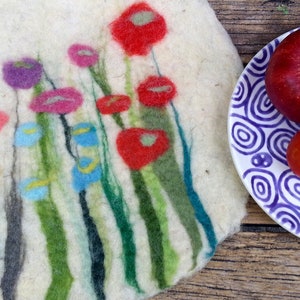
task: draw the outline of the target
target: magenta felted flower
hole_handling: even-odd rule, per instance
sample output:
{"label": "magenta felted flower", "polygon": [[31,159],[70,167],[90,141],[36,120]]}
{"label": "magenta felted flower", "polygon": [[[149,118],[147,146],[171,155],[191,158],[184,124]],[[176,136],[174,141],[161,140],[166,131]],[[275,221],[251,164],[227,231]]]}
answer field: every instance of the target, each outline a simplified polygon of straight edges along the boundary
{"label": "magenta felted flower", "polygon": [[77,110],[79,106],[83,103],[83,97],[79,91],[72,87],[68,87],[66,88],[62,88],[43,92],[38,96],[31,101],[30,107],[33,111],[38,112],[42,112],[62,114],[66,114]]}
{"label": "magenta felted flower", "polygon": [[94,65],[98,62],[99,56],[96,50],[91,47],[87,45],[79,44],[73,44],[68,50],[68,54],[73,64],[74,64],[80,67],[89,67]]}
{"label": "magenta felted flower", "polygon": [[2,68],[4,81],[10,86],[15,89],[29,89],[36,85],[40,80],[42,75],[43,69],[41,64],[37,60],[30,58],[24,58],[18,61],[10,61],[5,63]]}

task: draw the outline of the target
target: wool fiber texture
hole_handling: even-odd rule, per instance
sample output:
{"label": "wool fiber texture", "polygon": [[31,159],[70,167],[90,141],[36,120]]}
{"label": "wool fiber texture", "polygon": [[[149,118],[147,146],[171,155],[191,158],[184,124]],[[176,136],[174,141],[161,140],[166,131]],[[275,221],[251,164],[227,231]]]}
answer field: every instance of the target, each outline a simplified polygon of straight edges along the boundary
{"label": "wool fiber texture", "polygon": [[4,300],[40,300],[89,299],[132,300],[149,298],[204,267],[214,254],[219,243],[239,230],[240,223],[245,214],[246,193],[234,169],[227,140],[227,112],[232,90],[242,70],[240,58],[227,33],[221,25],[206,0],[147,1],[119,0],[77,0],[27,1],[0,1],[1,38],[0,65],[0,139],[0,293]]}

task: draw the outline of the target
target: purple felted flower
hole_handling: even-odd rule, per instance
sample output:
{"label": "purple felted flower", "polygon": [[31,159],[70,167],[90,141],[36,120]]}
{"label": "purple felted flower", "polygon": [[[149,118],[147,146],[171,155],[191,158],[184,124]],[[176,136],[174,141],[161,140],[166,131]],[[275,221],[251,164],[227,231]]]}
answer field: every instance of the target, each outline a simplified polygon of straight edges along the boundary
{"label": "purple felted flower", "polygon": [[83,97],[79,91],[72,87],[65,87],[67,88],[62,88],[43,92],[32,100],[30,107],[33,111],[38,112],[45,112],[50,113],[65,114],[70,113],[77,110],[79,106],[83,103]]}
{"label": "purple felted flower", "polygon": [[90,67],[94,65],[98,62],[99,56],[96,50],[91,47],[87,45],[79,44],[73,44],[68,50],[68,54],[72,62],[73,63],[78,66],[83,68],[86,67]]}
{"label": "purple felted flower", "polygon": [[6,62],[3,66],[3,78],[6,83],[10,86],[15,89],[29,89],[36,85],[40,80],[42,75],[43,69],[41,64],[37,60],[30,58],[24,58],[17,61],[12,61]]}

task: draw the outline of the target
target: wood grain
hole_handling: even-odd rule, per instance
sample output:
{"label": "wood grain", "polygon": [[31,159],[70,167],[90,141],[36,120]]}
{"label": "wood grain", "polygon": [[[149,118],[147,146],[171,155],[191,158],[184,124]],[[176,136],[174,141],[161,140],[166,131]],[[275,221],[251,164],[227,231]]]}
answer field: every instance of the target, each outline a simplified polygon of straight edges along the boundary
{"label": "wood grain", "polygon": [[263,211],[253,199],[249,196],[249,199],[247,205],[247,216],[244,218],[243,223],[243,224],[252,225],[275,225],[276,223]]}
{"label": "wood grain", "polygon": [[[182,281],[167,291],[153,298],[153,300],[189,300],[202,299],[209,300],[220,299],[224,300],[235,299],[243,300],[294,299],[300,299],[300,240],[280,227],[270,218],[264,212],[249,195],[249,201],[247,207],[248,214],[243,221],[241,232],[226,240],[220,245],[215,255],[205,268],[189,278]],[[289,30],[300,26],[299,18],[300,14],[300,1],[278,0],[265,1],[261,0],[208,0],[221,23],[228,32],[237,48],[243,62],[245,66],[259,50],[276,37]],[[289,13],[279,10],[286,7]]]}
{"label": "wood grain", "polygon": [[287,233],[254,233],[244,232],[237,234],[233,237],[225,241],[219,248],[215,255],[213,260],[209,262],[205,269],[198,273],[188,280],[184,280],[174,287],[164,293],[153,298],[153,300],[184,300],[207,299],[211,300],[216,299],[242,299],[249,300],[253,299],[257,300],[278,299],[300,299],[300,270],[299,256],[300,246],[299,239]]}
{"label": "wood grain", "polygon": [[[209,0],[209,2],[215,11],[218,18],[231,37],[234,44],[235,44],[242,59],[245,64],[264,46],[276,37],[289,30],[300,26],[299,20],[300,4],[299,0],[291,1],[239,0]],[[279,10],[279,7],[283,7],[283,3],[290,3],[286,6],[289,12],[287,14]]]}

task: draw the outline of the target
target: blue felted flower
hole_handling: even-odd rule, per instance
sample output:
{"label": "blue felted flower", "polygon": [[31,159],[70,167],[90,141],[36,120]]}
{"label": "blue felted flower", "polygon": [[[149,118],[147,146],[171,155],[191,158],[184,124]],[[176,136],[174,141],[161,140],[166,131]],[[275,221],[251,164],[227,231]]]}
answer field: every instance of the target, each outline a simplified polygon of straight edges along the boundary
{"label": "blue felted flower", "polygon": [[84,147],[95,146],[97,146],[99,143],[96,131],[96,129],[93,124],[89,123],[79,123],[73,127],[72,134],[76,143]]}
{"label": "blue felted flower", "polygon": [[83,157],[79,159],[79,160],[76,164],[72,170],[73,181],[73,185],[74,189],[78,192],[80,192],[84,190],[91,184],[101,179],[102,172],[101,167],[99,163],[100,162],[87,157]]}
{"label": "blue felted flower", "polygon": [[33,122],[29,122],[21,125],[17,128],[15,135],[15,141],[14,139],[15,146],[20,147],[29,147],[34,145],[39,141],[42,136],[42,129],[37,123]]}
{"label": "blue felted flower", "polygon": [[19,187],[20,193],[22,197],[23,198],[30,201],[38,201],[43,200],[47,197],[49,189],[48,186],[48,181],[44,180],[41,180],[37,178],[29,178],[20,182]]}

